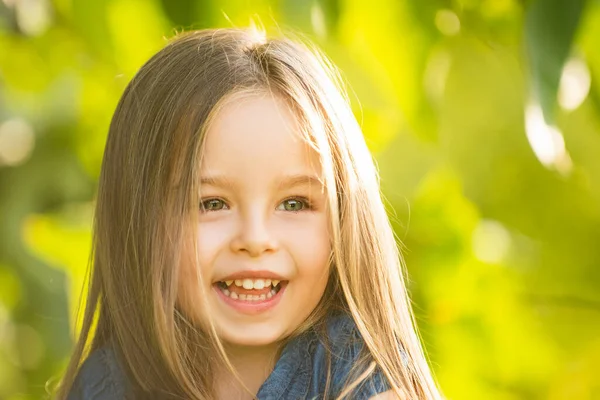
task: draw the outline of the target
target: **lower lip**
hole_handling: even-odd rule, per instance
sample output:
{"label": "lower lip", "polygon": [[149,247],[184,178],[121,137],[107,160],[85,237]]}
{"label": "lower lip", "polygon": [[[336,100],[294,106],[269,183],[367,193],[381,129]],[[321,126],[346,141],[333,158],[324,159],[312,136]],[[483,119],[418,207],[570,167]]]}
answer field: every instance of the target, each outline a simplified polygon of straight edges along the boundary
{"label": "lower lip", "polygon": [[213,286],[213,288],[217,293],[217,294],[225,303],[241,313],[248,314],[258,314],[274,308],[279,302],[287,286],[287,281],[284,285],[283,282],[279,291],[273,296],[264,300],[254,301],[250,302],[241,300],[236,300],[224,294],[220,288]]}

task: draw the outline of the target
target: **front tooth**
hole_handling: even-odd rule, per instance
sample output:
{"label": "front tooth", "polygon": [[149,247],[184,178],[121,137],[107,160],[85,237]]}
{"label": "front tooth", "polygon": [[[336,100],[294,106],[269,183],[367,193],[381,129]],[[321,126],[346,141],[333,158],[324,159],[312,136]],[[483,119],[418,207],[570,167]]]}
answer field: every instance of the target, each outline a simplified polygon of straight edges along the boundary
{"label": "front tooth", "polygon": [[272,284],[274,288],[275,287],[280,283],[280,280],[272,280]]}
{"label": "front tooth", "polygon": [[260,300],[264,300],[266,299],[266,295],[265,294],[261,294],[259,297]]}
{"label": "front tooth", "polygon": [[259,290],[264,288],[265,286],[265,281],[261,279],[258,279],[254,281],[253,284],[254,289],[258,289]]}
{"label": "front tooth", "polygon": [[253,289],[254,285],[252,280],[250,279],[244,279],[242,285],[244,289]]}
{"label": "front tooth", "polygon": [[233,280],[229,280],[225,281],[226,285],[229,286],[233,283]]}
{"label": "front tooth", "polygon": [[259,296],[257,295],[253,295],[252,298],[253,301],[255,301],[259,300]]}
{"label": "front tooth", "polygon": [[239,299],[242,300],[246,300],[247,297],[246,294],[239,294]]}
{"label": "front tooth", "polygon": [[234,281],[236,286],[241,287],[242,285],[242,280],[236,280]]}
{"label": "front tooth", "polygon": [[264,286],[266,287],[270,286],[272,282],[271,279],[266,279],[264,282]]}

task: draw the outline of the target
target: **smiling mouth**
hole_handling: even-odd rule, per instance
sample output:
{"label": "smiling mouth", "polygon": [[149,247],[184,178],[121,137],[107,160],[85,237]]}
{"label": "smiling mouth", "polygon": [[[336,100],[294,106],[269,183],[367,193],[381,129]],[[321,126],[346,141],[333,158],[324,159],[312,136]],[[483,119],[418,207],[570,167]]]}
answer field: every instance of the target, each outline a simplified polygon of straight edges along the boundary
{"label": "smiling mouth", "polygon": [[274,280],[270,279],[238,279],[234,280],[220,281],[214,284],[225,296],[235,300],[247,302],[260,302],[270,299],[278,293],[287,282],[287,281]]}

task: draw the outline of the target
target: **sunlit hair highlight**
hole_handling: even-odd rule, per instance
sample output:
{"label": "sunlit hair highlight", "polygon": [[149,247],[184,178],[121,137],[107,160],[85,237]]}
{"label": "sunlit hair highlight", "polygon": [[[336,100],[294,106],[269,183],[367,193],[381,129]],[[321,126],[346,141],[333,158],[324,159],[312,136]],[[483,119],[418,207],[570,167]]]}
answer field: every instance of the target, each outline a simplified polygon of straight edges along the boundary
{"label": "sunlit hair highlight", "polygon": [[441,399],[422,349],[404,283],[402,260],[381,198],[377,172],[359,126],[351,110],[339,73],[318,49],[284,38],[268,39],[254,30],[219,29],[180,33],[142,67],[126,89],[116,109],[110,128],[101,172],[94,225],[93,266],[81,332],[66,373],[57,392],[59,399],[65,399],[85,355],[107,344],[114,349],[139,396],[157,395],[163,398],[214,399],[211,365],[222,363],[231,367],[210,317],[205,327],[197,327],[178,308],[178,280],[182,249],[193,243],[195,212],[198,206],[199,173],[205,132],[224,104],[240,96],[271,95],[283,99],[298,118],[304,139],[320,156],[323,178],[329,199],[332,254],[330,280],[321,302],[294,335],[321,325],[332,312],[346,312],[352,317],[366,344],[364,354],[354,368],[340,398],[351,398],[351,391],[379,367],[397,395],[412,399]]}

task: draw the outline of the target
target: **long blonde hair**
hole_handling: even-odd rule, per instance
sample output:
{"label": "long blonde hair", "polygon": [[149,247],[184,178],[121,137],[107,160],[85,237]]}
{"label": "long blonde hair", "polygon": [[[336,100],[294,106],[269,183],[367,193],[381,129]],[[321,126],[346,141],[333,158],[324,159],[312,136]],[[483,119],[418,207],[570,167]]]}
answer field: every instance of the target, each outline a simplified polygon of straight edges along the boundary
{"label": "long blonde hair", "polygon": [[255,30],[220,29],[188,32],[177,36],[143,66],[126,88],[112,119],[101,171],[93,236],[93,266],[80,335],[65,375],[58,388],[58,399],[66,398],[82,361],[91,352],[108,344],[114,348],[137,392],[177,398],[209,399],[213,397],[211,370],[197,361],[204,360],[206,364],[226,358],[221,344],[213,329],[201,333],[176,309],[180,250],[190,238],[190,213],[197,208],[198,174],[204,136],[210,121],[226,97],[243,91],[267,91],[283,98],[301,122],[307,142],[317,150],[321,160],[331,211],[332,268],[328,286],[322,300],[298,332],[323,321],[332,309],[341,310],[351,315],[366,344],[363,356],[353,369],[352,377],[339,397],[346,397],[378,366],[397,395],[412,399],[436,399],[440,397],[420,343],[405,286],[401,256],[381,199],[377,172],[336,70],[318,50],[296,41],[283,38],[267,39]]}

